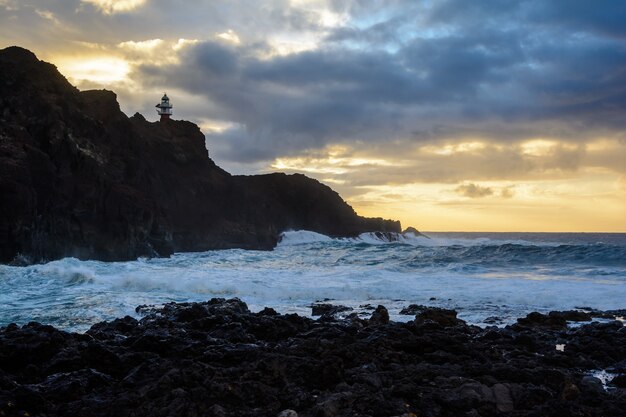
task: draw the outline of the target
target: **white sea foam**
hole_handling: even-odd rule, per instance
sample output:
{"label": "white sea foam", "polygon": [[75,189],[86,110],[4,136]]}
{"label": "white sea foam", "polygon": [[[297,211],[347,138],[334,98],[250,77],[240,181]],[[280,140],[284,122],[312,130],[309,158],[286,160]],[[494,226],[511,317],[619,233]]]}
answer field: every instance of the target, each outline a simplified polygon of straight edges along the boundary
{"label": "white sea foam", "polygon": [[354,238],[334,238],[315,232],[303,230],[291,231],[282,232],[280,239],[279,246],[285,246],[329,242],[348,244],[360,243],[364,243],[372,245],[389,244],[403,244],[415,246],[436,247],[454,246],[469,247],[492,245],[501,245],[505,244],[526,246],[547,247],[556,247],[567,243],[568,242],[550,241],[534,241],[522,239],[496,239],[485,237],[474,238],[445,236],[442,233],[417,235],[411,232],[405,233],[377,233],[371,232],[363,233]]}
{"label": "white sea foam", "polygon": [[286,232],[279,248],[270,252],[231,250],[176,254],[170,258],[152,259],[112,263],[67,259],[26,267],[0,266],[0,324],[38,320],[70,329],[84,330],[95,322],[134,313],[134,307],[140,304],[157,304],[173,301],[199,301],[214,297],[240,297],[254,309],[270,306],[282,312],[310,313],[309,305],[317,300],[328,299],[357,309],[364,304],[382,304],[388,307],[393,319],[408,320],[411,316],[400,316],[399,311],[409,304],[416,303],[457,309],[461,318],[480,325],[487,317],[496,316],[505,324],[529,312],[570,309],[581,305],[601,309],[626,308],[626,260],[622,256],[623,246],[598,247],[542,245],[541,241],[530,244],[508,243],[519,239],[466,238],[438,236],[432,238],[408,237],[420,243],[385,242],[374,235],[352,239],[334,239],[311,232]]}
{"label": "white sea foam", "polygon": [[280,236],[280,245],[283,246],[303,244],[322,242],[327,242],[332,240],[331,238],[325,235],[318,233],[310,231],[302,230],[295,231],[294,230],[283,232]]}

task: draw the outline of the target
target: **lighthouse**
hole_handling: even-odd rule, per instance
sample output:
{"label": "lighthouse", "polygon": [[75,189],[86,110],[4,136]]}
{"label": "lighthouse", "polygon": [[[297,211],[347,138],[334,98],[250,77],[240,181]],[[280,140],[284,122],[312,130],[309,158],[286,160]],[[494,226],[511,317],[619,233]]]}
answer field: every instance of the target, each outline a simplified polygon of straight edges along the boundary
{"label": "lighthouse", "polygon": [[160,116],[160,121],[163,122],[169,119],[172,114],[172,110],[173,106],[170,104],[169,99],[166,93],[164,93],[160,103],[155,106],[156,108],[157,106],[157,112]]}

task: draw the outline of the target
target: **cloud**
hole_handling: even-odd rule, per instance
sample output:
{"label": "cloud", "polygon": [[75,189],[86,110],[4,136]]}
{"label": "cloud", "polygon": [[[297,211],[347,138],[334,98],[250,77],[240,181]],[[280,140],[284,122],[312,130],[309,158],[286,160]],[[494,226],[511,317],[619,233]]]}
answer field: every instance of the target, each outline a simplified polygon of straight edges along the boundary
{"label": "cloud", "polygon": [[510,199],[515,196],[514,187],[516,186],[508,186],[497,188],[489,186],[483,186],[473,183],[467,183],[458,186],[454,191],[456,193],[464,197],[474,199],[478,199],[491,196],[497,196],[503,199]]}
{"label": "cloud", "polygon": [[[134,78],[147,80],[149,86],[170,83],[183,90],[203,95],[218,108],[212,117],[228,120],[243,128],[224,133],[232,146],[225,157],[238,161],[289,155],[335,143],[376,142],[403,140],[407,143],[448,140],[472,134],[497,141],[512,142],[548,134],[568,143],[582,143],[592,138],[626,128],[626,92],[626,74],[621,68],[626,59],[626,48],[611,37],[585,36],[548,25],[543,29],[530,21],[515,21],[519,8],[503,6],[499,1],[498,13],[510,17],[510,25],[469,28],[466,15],[453,29],[444,30],[432,11],[430,21],[432,33],[415,31],[408,35],[401,30],[394,34],[394,21],[408,22],[419,17],[394,15],[364,29],[348,25],[334,29],[315,49],[284,55],[273,55],[269,43],[248,41],[238,35],[239,44],[226,45],[213,39],[204,41],[184,51],[177,65],[149,65],[138,68]],[[361,48],[351,40],[377,26],[385,35],[368,38],[369,43],[380,42],[381,48]],[[578,153],[562,148],[559,166],[575,168]],[[395,39],[398,46],[395,50],[383,47]],[[554,35],[543,41],[539,40],[543,33]],[[528,26],[538,31],[529,33]]]}
{"label": "cloud", "polygon": [[81,2],[91,4],[93,5],[106,14],[125,12],[131,11],[138,8],[142,6],[146,3],[146,0],[81,0]]}
{"label": "cloud", "polygon": [[542,1],[536,0],[531,3],[533,7],[528,9],[528,17],[535,20],[541,24],[551,25],[561,29],[575,28],[580,31],[588,32],[602,36],[608,36],[620,38],[626,38],[626,28],[623,23],[626,19],[626,5],[622,2],[613,2],[609,0],[590,2],[583,0],[571,0],[567,2],[553,1]]}
{"label": "cloud", "polygon": [[[495,177],[518,178],[536,174],[576,172],[592,160],[596,166],[620,169],[619,158],[597,152],[587,156],[586,144],[601,138],[617,138],[626,127],[626,74],[623,70],[626,54],[619,24],[625,7],[613,1],[597,7],[577,0],[567,7],[558,1],[476,2],[449,0],[427,3],[408,1],[272,1],[261,4],[242,0],[228,2],[138,1],[88,0],[99,8],[79,7],[83,0],[55,1],[28,0],[0,18],[0,31],[9,39],[16,34],[52,50],[71,37],[71,45],[93,55],[85,62],[124,60],[128,66],[127,84],[134,87],[119,94],[124,109],[141,95],[167,89],[185,100],[176,100],[178,116],[194,120],[211,120],[228,127],[206,133],[214,158],[225,163],[272,164],[277,158],[296,157],[337,145],[360,150],[369,158],[368,149],[395,149],[388,159],[413,158],[398,167],[399,175],[383,174],[382,178],[414,175],[418,180],[454,182],[469,179],[461,173],[469,169],[476,181]],[[468,138],[479,138],[485,146],[479,152],[449,155],[423,153],[428,146],[440,149],[468,142]],[[544,138],[549,144],[540,156],[520,149],[521,144]],[[146,98],[140,109],[153,118],[152,99]],[[136,13],[114,13],[141,7],[143,17]],[[362,167],[362,170],[392,170],[387,167]],[[60,24],[49,25],[51,16]],[[101,12],[112,13],[104,19]]]}
{"label": "cloud", "polygon": [[[0,0],[0,47],[16,44],[32,49],[38,56],[59,66],[81,88],[108,88],[116,91],[123,110],[130,114],[139,111],[155,121],[154,102],[166,90],[174,102],[174,116],[203,124],[210,153],[219,164],[236,173],[266,172],[275,170],[302,171],[330,183],[343,194],[362,205],[375,200],[390,202],[411,189],[404,200],[451,199],[444,204],[501,205],[517,204],[533,195],[532,186],[548,192],[558,184],[588,185],[589,195],[603,196],[623,186],[617,179],[626,175],[626,42],[626,3],[609,0],[555,0],[485,1],[443,0],[424,2],[412,0],[235,0],[223,1],[201,0]],[[483,198],[459,198],[459,194],[476,196],[491,192]]]}
{"label": "cloud", "polygon": [[505,187],[500,190],[500,197],[506,199],[514,197],[515,193],[514,190],[514,186],[509,186],[511,187]]}
{"label": "cloud", "polygon": [[36,9],[35,12],[41,17],[49,21],[55,25],[61,25],[61,23],[51,11],[45,10]]}
{"label": "cloud", "polygon": [[465,197],[472,198],[481,198],[493,195],[494,193],[493,189],[489,187],[483,187],[479,185],[472,183],[461,185],[454,190],[459,194]]}

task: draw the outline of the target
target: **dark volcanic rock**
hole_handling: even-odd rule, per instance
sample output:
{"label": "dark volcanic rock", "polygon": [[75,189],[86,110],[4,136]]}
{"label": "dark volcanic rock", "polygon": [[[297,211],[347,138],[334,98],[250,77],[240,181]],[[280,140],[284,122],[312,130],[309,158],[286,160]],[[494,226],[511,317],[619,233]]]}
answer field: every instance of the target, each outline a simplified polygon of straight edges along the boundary
{"label": "dark volcanic rock", "polygon": [[615,377],[611,380],[611,384],[618,387],[622,388],[626,388],[626,374],[622,374]]}
{"label": "dark volcanic rock", "polygon": [[383,325],[388,324],[390,320],[388,310],[380,304],[372,314],[369,320],[369,325]]}
{"label": "dark volcanic rock", "polygon": [[403,308],[399,313],[401,315],[415,315],[421,312],[422,311],[429,309],[430,307],[422,305],[414,304],[412,304],[408,306]]}
{"label": "dark volcanic rock", "polygon": [[350,311],[354,310],[350,307],[339,305],[335,305],[327,303],[318,303],[311,305],[312,312],[311,316],[321,316],[326,315],[333,316],[339,313],[344,312]]}
{"label": "dark volcanic rock", "polygon": [[[138,321],[129,317],[95,325],[85,334],[70,334],[34,322],[18,329],[14,324],[0,330],[0,415],[11,416],[232,416],[464,416],[622,416],[626,405],[626,393],[620,378],[606,391],[589,370],[620,368],[626,360],[626,333],[620,323],[593,323],[566,330],[517,326],[483,329],[461,323],[449,328],[425,322],[395,323],[380,319],[374,327],[357,320],[317,321],[293,315],[279,315],[269,309],[253,314],[241,300],[214,299],[203,303],[168,304]],[[422,310],[423,316],[453,319],[454,315],[438,310]],[[564,353],[553,349],[556,340],[568,346]],[[385,316],[381,305],[374,314]]]}
{"label": "dark volcanic rock", "polygon": [[446,327],[459,325],[465,323],[465,322],[457,318],[457,312],[453,310],[450,310],[438,308],[430,308],[422,311],[415,316],[415,324],[422,324],[430,322],[434,322],[441,326]]}
{"label": "dark volcanic rock", "polygon": [[567,321],[580,322],[592,321],[592,316],[588,313],[582,311],[570,310],[571,311],[555,312],[550,312],[549,315],[555,317],[561,317]]}
{"label": "dark volcanic rock", "polygon": [[525,318],[519,318],[517,321],[518,324],[522,326],[531,327],[548,328],[553,329],[565,329],[567,326],[567,321],[564,315],[557,312],[552,312],[547,315],[542,314],[537,312],[533,312],[528,314]]}
{"label": "dark volcanic rock", "polygon": [[417,237],[423,237],[429,239],[431,239],[430,238],[417,230],[417,229],[413,227],[409,227],[402,231],[402,235],[412,234]]}
{"label": "dark volcanic rock", "polygon": [[463,321],[456,318],[457,315],[456,311],[435,307],[430,307],[422,305],[412,304],[402,309],[399,314],[404,315],[415,315],[415,319],[416,323],[421,324],[427,322],[434,322],[442,326],[452,326],[465,323]]}
{"label": "dark volcanic rock", "polygon": [[138,113],[129,119],[121,112],[114,93],[109,91],[78,91],[51,65],[38,60],[31,52],[17,47],[0,50],[0,173],[0,263],[19,259],[35,261],[69,256],[107,260],[133,259],[139,256],[167,255],[175,251],[194,251],[225,248],[272,249],[281,231],[307,229],[333,236],[354,236],[364,232],[400,232],[400,222],[360,217],[329,187],[302,175],[273,174],[258,176],[232,176],[217,166],[208,156],[204,136],[194,123],[173,120],[151,123]]}

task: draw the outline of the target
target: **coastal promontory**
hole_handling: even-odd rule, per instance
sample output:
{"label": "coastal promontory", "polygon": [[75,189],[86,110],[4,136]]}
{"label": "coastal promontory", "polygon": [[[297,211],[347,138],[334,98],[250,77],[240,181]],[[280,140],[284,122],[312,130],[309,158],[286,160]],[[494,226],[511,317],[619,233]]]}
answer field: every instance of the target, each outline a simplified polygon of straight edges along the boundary
{"label": "coastal promontory", "polygon": [[166,256],[174,252],[232,248],[271,249],[276,245],[281,231],[305,229],[333,236],[354,236],[367,231],[400,232],[400,223],[380,218],[362,218],[331,188],[303,175],[272,174],[253,176],[234,176],[217,166],[209,157],[203,134],[195,124],[185,121],[148,122],[140,113],[128,118],[121,110],[114,93],[106,90],[78,91],[51,64],[41,61],[29,51],[16,46],[0,50],[0,261],[5,263],[19,259],[34,262],[71,256],[83,259],[126,260],[144,256]]}

